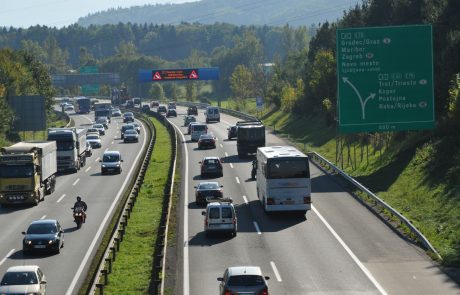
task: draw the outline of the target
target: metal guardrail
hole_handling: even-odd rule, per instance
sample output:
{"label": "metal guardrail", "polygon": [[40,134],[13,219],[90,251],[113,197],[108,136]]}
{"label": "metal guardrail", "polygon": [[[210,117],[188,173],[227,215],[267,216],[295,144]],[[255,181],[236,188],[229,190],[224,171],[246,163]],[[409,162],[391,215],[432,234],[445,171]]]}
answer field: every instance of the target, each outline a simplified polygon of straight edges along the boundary
{"label": "metal guardrail", "polygon": [[440,259],[443,259],[437,251],[420,231],[404,216],[365,187],[360,183],[330,162],[319,154],[315,152],[308,152],[307,154],[315,165],[322,167],[326,166],[335,173],[339,175],[355,187],[364,193],[370,198],[377,204],[381,206],[390,212],[394,216],[400,220],[417,238],[426,248],[431,251]]}

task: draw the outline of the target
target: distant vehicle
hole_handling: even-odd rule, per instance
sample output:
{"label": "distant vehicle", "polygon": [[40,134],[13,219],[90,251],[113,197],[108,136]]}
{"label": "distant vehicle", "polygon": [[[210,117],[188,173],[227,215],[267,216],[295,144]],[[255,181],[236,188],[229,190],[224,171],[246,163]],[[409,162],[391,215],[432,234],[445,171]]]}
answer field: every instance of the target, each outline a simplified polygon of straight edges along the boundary
{"label": "distant vehicle", "polygon": [[23,244],[23,254],[29,254],[32,252],[47,252],[60,253],[60,249],[64,246],[64,231],[58,221],[54,219],[46,219],[42,220],[38,220],[31,223],[26,231],[21,233],[24,235]]}
{"label": "distant vehicle", "polygon": [[166,113],[167,111],[166,106],[162,105],[160,105],[157,110],[157,112],[161,114],[162,113]]}
{"label": "distant vehicle", "polygon": [[136,122],[131,122],[133,123],[129,123],[129,124],[134,126],[134,128],[137,132],[139,135],[141,131],[141,127],[140,124],[139,124]]}
{"label": "distant vehicle", "polygon": [[235,125],[233,125],[228,128],[227,127],[228,133],[228,140],[230,140],[236,137],[237,137],[237,126]]}
{"label": "distant vehicle", "polygon": [[123,115],[123,122],[126,123],[130,122],[134,122],[134,114],[131,112],[125,112]]}
{"label": "distant vehicle", "polygon": [[0,294],[25,294],[44,295],[46,292],[46,278],[41,269],[36,265],[24,265],[20,266],[13,266],[8,268],[2,279],[0,283]]}
{"label": "distant vehicle", "polygon": [[133,129],[129,129],[131,130],[126,130],[124,133],[124,143],[129,142],[138,142],[139,134]]}
{"label": "distant vehicle", "polygon": [[166,117],[177,117],[177,113],[175,109],[168,109],[166,115]]}
{"label": "distant vehicle", "polygon": [[101,174],[110,173],[116,173],[120,174],[122,171],[122,163],[123,161],[121,157],[121,153],[118,151],[105,151],[103,155],[101,160],[98,162],[101,162]]}
{"label": "distant vehicle", "polygon": [[99,134],[99,130],[95,128],[91,128],[93,127],[89,128],[88,128],[86,132],[86,136],[87,135],[91,133],[95,133]]}
{"label": "distant vehicle", "polygon": [[47,140],[50,141],[55,141],[57,146],[57,163],[58,171],[72,170],[76,172],[86,164],[86,134],[85,129],[72,127],[70,128],[49,128]]}
{"label": "distant vehicle", "polygon": [[91,148],[101,148],[102,146],[102,144],[99,133],[90,133],[92,134],[88,134],[86,138],[87,144],[88,142],[91,146]]}
{"label": "distant vehicle", "polygon": [[88,157],[92,156],[92,147],[91,145],[87,140],[86,145],[86,157]]}
{"label": "distant vehicle", "polygon": [[132,100],[135,108],[135,106],[141,106],[142,101],[141,98],[133,98]]}
{"label": "distant vehicle", "polygon": [[147,112],[150,111],[150,106],[148,104],[144,104],[143,106],[142,104],[142,110]]}
{"label": "distant vehicle", "polygon": [[265,146],[265,126],[259,121],[240,121],[236,123],[237,129],[236,131],[237,135],[237,148],[238,156],[242,157],[246,156],[257,153],[257,148]]}
{"label": "distant vehicle", "polygon": [[199,123],[191,125],[191,131],[190,129],[191,139],[193,141],[198,141],[198,140],[202,134],[206,134],[208,130],[207,125],[203,123]]}
{"label": "distant vehicle", "polygon": [[193,188],[195,188],[195,200],[196,204],[200,205],[204,205],[207,204],[207,200],[215,200],[222,199],[223,197],[223,185],[220,185],[219,182],[202,182]]}
{"label": "distant vehicle", "polygon": [[110,123],[112,115],[112,107],[111,103],[105,102],[99,102],[94,104],[95,112],[94,110],[95,119],[97,119],[99,117],[106,117]]}
{"label": "distant vehicle", "polygon": [[113,109],[112,112],[112,117],[121,117],[122,115],[121,111],[119,110],[121,109]]}
{"label": "distant vehicle", "polygon": [[191,134],[191,129],[193,125],[197,124],[201,124],[201,123],[194,121],[193,121],[189,123],[188,126],[188,130],[187,134]]}
{"label": "distant vehicle", "polygon": [[198,142],[198,149],[211,148],[216,148],[216,140],[215,136],[211,133],[206,133],[208,134],[204,134],[200,135]]}
{"label": "distant vehicle", "polygon": [[204,177],[210,175],[214,175],[223,176],[223,169],[222,165],[221,160],[219,157],[211,156],[207,156],[209,157],[204,157],[204,159],[198,163],[202,164],[201,165],[200,172],[201,177]]}
{"label": "distant vehicle", "polygon": [[64,106],[64,111],[74,111],[74,106],[70,104],[68,104]]}
{"label": "distant vehicle", "polygon": [[123,126],[122,124],[121,133],[121,139],[124,139],[124,133],[127,132],[125,131],[130,129],[135,130],[135,126],[131,124],[124,124]]}
{"label": "distant vehicle", "polygon": [[129,108],[134,108],[134,102],[132,100],[128,100],[126,103],[126,107]]}
{"label": "distant vehicle", "polygon": [[108,130],[109,124],[109,122],[107,118],[105,117],[100,117],[96,119],[96,123],[98,124],[102,124],[106,130],[107,128]]}
{"label": "distant vehicle", "polygon": [[100,124],[93,124],[92,128],[94,128],[98,130],[100,135],[105,135],[105,129],[104,125]]}
{"label": "distant vehicle", "polygon": [[167,104],[168,109],[176,109],[176,103],[174,102],[168,102],[168,106]]}
{"label": "distant vehicle", "polygon": [[159,106],[159,102],[157,101],[151,101],[150,107],[153,108],[155,108]]}
{"label": "distant vehicle", "polygon": [[75,112],[79,114],[88,114],[91,110],[91,103],[90,98],[86,97],[77,97],[75,101]]}
{"label": "distant vehicle", "polygon": [[196,122],[196,118],[194,116],[188,115],[184,117],[184,126],[188,126],[190,124],[188,123],[195,122]]}
{"label": "distant vehicle", "polygon": [[220,122],[220,114],[219,109],[218,107],[210,106],[206,108],[205,116],[206,118],[206,123],[208,123],[212,121],[215,121]]}
{"label": "distant vehicle", "polygon": [[198,110],[196,106],[190,106],[187,110],[187,114],[190,115],[195,115],[197,116],[198,114]]}
{"label": "distant vehicle", "polygon": [[309,161],[307,156],[295,148],[290,146],[273,146],[257,148],[257,162],[262,164],[258,164],[256,173],[257,195],[261,203],[263,208],[266,212],[275,211],[298,211],[304,213],[311,209],[311,185],[309,165]]}
{"label": "distant vehicle", "polygon": [[234,267],[230,267],[226,269],[222,277],[216,279],[221,282],[219,286],[219,295],[232,294],[264,294],[269,295],[268,285],[266,281],[270,279],[268,276],[264,276],[259,266],[236,266]]}
{"label": "distant vehicle", "polygon": [[237,234],[237,217],[234,206],[231,202],[211,202],[206,206],[206,211],[202,211],[202,215],[205,217],[204,222],[204,230],[207,236],[213,233],[230,233],[234,236],[238,235]]}

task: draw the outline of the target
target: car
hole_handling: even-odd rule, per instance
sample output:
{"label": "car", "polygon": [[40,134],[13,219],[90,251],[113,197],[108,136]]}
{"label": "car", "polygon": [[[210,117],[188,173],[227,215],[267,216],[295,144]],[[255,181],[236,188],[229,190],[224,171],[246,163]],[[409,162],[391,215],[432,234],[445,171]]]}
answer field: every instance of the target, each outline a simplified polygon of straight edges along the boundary
{"label": "car", "polygon": [[195,200],[196,204],[200,205],[204,205],[208,203],[209,200],[218,200],[223,198],[223,185],[220,185],[219,182],[202,182],[193,188],[195,188]]}
{"label": "car", "polygon": [[209,157],[204,157],[204,159],[198,163],[200,163],[201,164],[200,171],[201,178],[202,177],[209,175],[216,175],[223,176],[223,171],[222,162],[220,158],[215,156],[207,156]]}
{"label": "car", "polygon": [[105,151],[103,155],[101,160],[98,161],[101,163],[101,174],[109,173],[111,172],[120,174],[122,171],[122,164],[123,160],[119,151]]}
{"label": "car", "polygon": [[126,107],[129,108],[134,108],[134,102],[132,100],[128,100],[126,103]]}
{"label": "car", "polygon": [[187,134],[190,134],[191,132],[192,125],[196,124],[200,124],[200,123],[196,121],[193,121],[189,123],[188,126],[188,130]]}
{"label": "car", "polygon": [[238,225],[236,212],[234,206],[231,201],[221,201],[217,202],[211,202],[207,204],[205,211],[202,211],[202,215],[204,216],[204,229],[206,236],[215,233],[230,233],[234,236],[238,235],[237,234],[237,229]]}
{"label": "car", "polygon": [[95,128],[90,127],[92,128],[88,128],[86,134],[87,135],[91,133],[95,133],[99,134],[99,130]]}
{"label": "car", "polygon": [[126,130],[124,134],[124,142],[138,142],[139,135],[137,131],[133,129],[128,129],[130,130]]}
{"label": "car", "polygon": [[177,113],[175,109],[168,109],[166,115],[166,117],[177,117]]}
{"label": "car", "polygon": [[97,118],[95,123],[100,124],[102,124],[106,130],[107,128],[108,130],[109,125],[109,121],[108,121],[107,117],[99,117]]}
{"label": "car", "polygon": [[212,121],[215,121],[220,122],[220,115],[219,108],[214,106],[208,106],[206,109],[205,115],[206,119],[206,123],[208,123]]}
{"label": "car", "polygon": [[168,109],[176,109],[176,103],[174,102],[168,102],[168,107],[167,105]]}
{"label": "car", "polygon": [[23,254],[29,254],[32,252],[47,252],[60,253],[60,249],[64,246],[64,231],[58,221],[54,219],[40,219],[32,222],[26,231],[21,233],[24,235],[23,244]]}
{"label": "car", "polygon": [[15,266],[9,267],[0,282],[0,294],[29,294],[44,295],[46,292],[46,278],[39,266],[35,265],[22,265],[20,266]]}
{"label": "car", "polygon": [[116,108],[112,110],[112,117],[120,117],[122,116],[122,112],[120,111],[121,110]]}
{"label": "car", "polygon": [[101,138],[100,137],[99,133],[89,133],[91,134],[87,134],[86,139],[87,143],[89,143],[92,149],[93,148],[101,148],[102,146]]}
{"label": "car", "polygon": [[205,134],[201,134],[198,141],[198,149],[209,148],[216,148],[216,137],[211,133],[207,133]]}
{"label": "car", "polygon": [[196,122],[196,118],[195,117],[191,115],[188,115],[184,117],[184,126],[188,126],[190,124],[188,123],[195,122]]}
{"label": "car", "polygon": [[133,129],[134,131],[135,127],[135,126],[131,124],[124,124],[123,126],[122,124],[121,133],[121,139],[124,139],[124,133],[127,131],[125,130]]}
{"label": "car", "polygon": [[167,111],[166,106],[162,105],[160,105],[157,110],[157,112],[161,114],[162,113],[166,113]]}
{"label": "car", "polygon": [[131,112],[127,112],[123,114],[123,122],[126,123],[130,122],[134,122],[134,114]]}
{"label": "car", "polygon": [[93,124],[92,128],[94,128],[98,130],[100,135],[105,135],[105,129],[104,125],[100,124]]}
{"label": "car", "polygon": [[91,144],[87,141],[86,142],[86,147],[85,156],[88,157],[92,156],[92,148]]}
{"label": "car", "polygon": [[70,104],[68,104],[64,106],[64,111],[74,111],[74,106]]}
{"label": "car", "polygon": [[140,124],[136,123],[138,122],[132,122],[134,123],[130,123],[130,125],[133,125],[135,130],[140,134],[141,130],[141,128]]}
{"label": "car", "polygon": [[196,106],[190,106],[187,110],[187,115],[196,115],[197,117],[198,113],[198,110]]}
{"label": "car", "polygon": [[144,104],[143,106],[142,104],[142,110],[146,112],[150,111],[150,106],[148,104]]}
{"label": "car", "polygon": [[228,133],[228,140],[232,140],[230,139],[235,138],[237,137],[237,126],[235,125],[233,125],[228,128],[227,127]]}
{"label": "car", "polygon": [[153,108],[155,108],[159,106],[159,102],[157,101],[151,101],[150,107],[151,106]]}
{"label": "car", "polygon": [[223,276],[216,279],[220,281],[219,290],[219,295],[230,294],[269,294],[268,285],[266,281],[270,279],[268,276],[264,276],[259,266],[236,266],[232,267],[228,267],[224,272]]}

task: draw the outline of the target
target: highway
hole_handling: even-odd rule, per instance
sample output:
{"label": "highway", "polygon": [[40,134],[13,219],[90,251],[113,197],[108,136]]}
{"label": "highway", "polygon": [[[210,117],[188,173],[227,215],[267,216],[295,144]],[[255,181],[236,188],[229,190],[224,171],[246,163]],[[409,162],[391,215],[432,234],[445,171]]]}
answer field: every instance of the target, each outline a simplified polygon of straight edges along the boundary
{"label": "highway", "polygon": [[[459,286],[442,273],[423,251],[400,236],[356,200],[327,175],[311,163],[313,209],[304,216],[285,214],[265,215],[256,196],[255,181],[250,181],[251,159],[240,160],[236,154],[236,140],[227,140],[227,127],[239,120],[221,113],[221,122],[208,124],[209,129],[218,139],[216,149],[198,150],[196,142],[191,142],[183,123],[183,116],[186,112],[185,108],[178,108],[179,117],[169,119],[177,128],[184,160],[182,168],[182,184],[180,200],[183,214],[179,223],[181,240],[177,243],[184,246],[178,258],[180,274],[174,294],[218,294],[219,278],[227,267],[241,265],[258,265],[269,278],[269,294],[460,294]],[[194,188],[201,180],[198,162],[205,156],[218,156],[224,159],[224,176],[215,179],[224,185],[224,195],[232,197],[237,208],[238,236],[206,237],[203,228],[203,207],[198,207],[194,201]],[[285,144],[282,140],[267,131],[267,146]],[[205,122],[203,110],[199,111],[198,121]]]}
{"label": "highway", "polygon": [[[114,209],[130,178],[133,174],[135,163],[141,160],[139,151],[147,144],[143,126],[139,139],[139,143],[124,144],[120,137],[120,130],[122,123],[122,118],[114,118],[102,139],[102,148],[93,150],[93,155],[87,159],[86,164],[78,173],[71,173],[58,176],[55,192],[45,197],[45,201],[41,202],[38,206],[5,208],[0,208],[0,235],[2,239],[0,250],[0,273],[4,273],[8,267],[16,265],[35,264],[41,267],[47,278],[47,295],[76,294],[84,279],[90,263]],[[24,256],[22,252],[22,242],[23,236],[21,232],[26,230],[31,221],[45,218],[58,219],[65,231],[65,244],[60,254]],[[122,173],[118,175],[101,175],[99,159],[106,149],[120,151],[124,160]],[[81,196],[84,201],[88,204],[87,219],[82,228],[77,230],[73,220],[71,208],[77,195]],[[86,115],[79,115],[71,114],[76,127],[89,128],[94,117],[93,113]]]}

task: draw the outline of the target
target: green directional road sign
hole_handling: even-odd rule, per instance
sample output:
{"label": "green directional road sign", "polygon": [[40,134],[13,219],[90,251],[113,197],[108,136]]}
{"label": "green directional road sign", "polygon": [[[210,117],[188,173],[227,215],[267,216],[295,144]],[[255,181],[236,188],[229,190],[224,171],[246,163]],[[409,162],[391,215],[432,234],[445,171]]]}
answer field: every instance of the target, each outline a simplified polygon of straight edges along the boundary
{"label": "green directional road sign", "polygon": [[432,129],[435,123],[434,110],[433,76],[432,29],[431,25],[415,25],[411,26],[359,28],[337,29],[337,58],[339,130],[344,133],[361,132]]}
{"label": "green directional road sign", "polygon": [[[83,95],[95,95],[99,93],[100,89],[99,85],[97,84],[84,84],[86,85],[82,85],[81,89]],[[84,66],[79,68],[81,69],[79,70],[80,74],[91,74],[98,73],[99,71],[97,66]]]}

